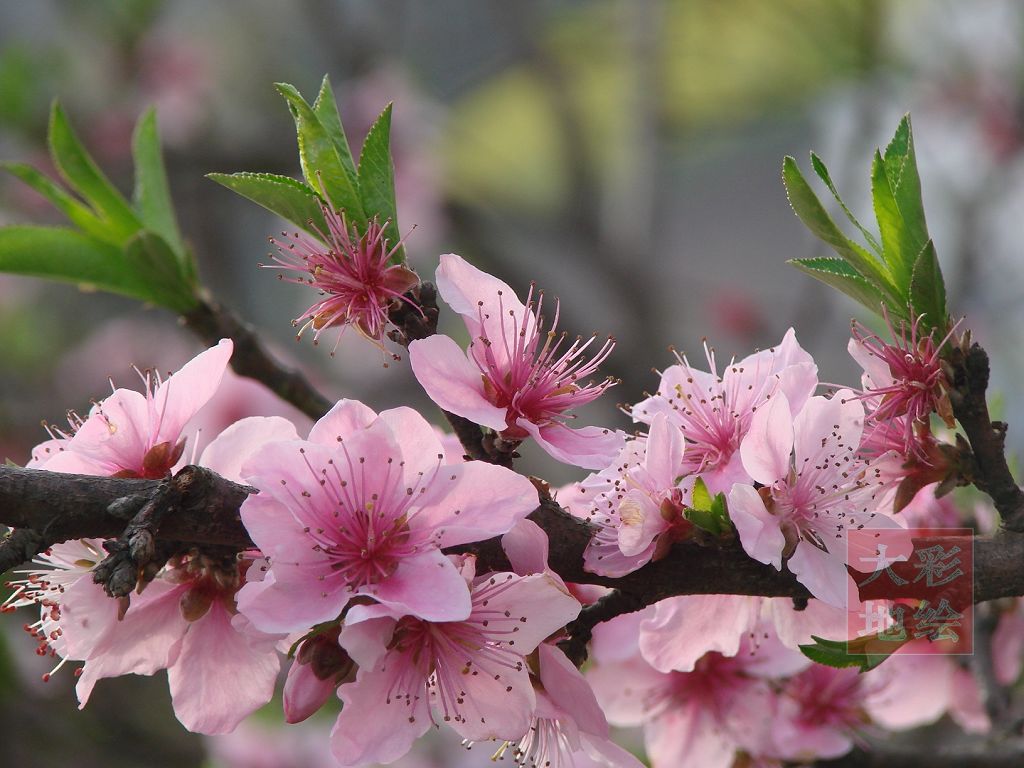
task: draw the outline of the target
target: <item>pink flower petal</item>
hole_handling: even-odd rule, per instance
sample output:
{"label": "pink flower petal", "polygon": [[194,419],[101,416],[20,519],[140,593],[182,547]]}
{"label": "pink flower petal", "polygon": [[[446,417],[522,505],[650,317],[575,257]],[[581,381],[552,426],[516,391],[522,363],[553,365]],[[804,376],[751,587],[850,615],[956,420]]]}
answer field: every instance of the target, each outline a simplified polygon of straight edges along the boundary
{"label": "pink flower petal", "polygon": [[[525,656],[534,650],[544,639],[577,617],[581,609],[579,602],[561,587],[556,580],[547,574],[536,574],[525,577],[513,577],[505,588],[488,599],[487,610],[501,614],[506,610],[527,617],[527,621],[521,623],[514,637],[515,651]],[[495,573],[488,578],[498,582],[513,574]],[[506,641],[505,637],[496,637],[497,640]]]}
{"label": "pink flower petal", "polygon": [[690,672],[705,653],[715,651],[727,656],[735,656],[739,650],[741,640],[754,626],[759,608],[756,598],[732,595],[698,595],[672,598],[657,603],[654,614],[640,625],[639,646],[644,659],[656,669],[665,673],[673,671]]}
{"label": "pink flower petal", "polygon": [[526,430],[546,453],[559,461],[586,469],[598,470],[604,468],[613,461],[625,442],[624,435],[618,431],[595,426],[590,426],[577,429],[570,428],[560,423],[552,423],[541,427],[524,419],[517,419],[517,425]]}
{"label": "pink flower petal", "polygon": [[272,698],[280,663],[276,653],[261,648],[233,629],[230,615],[219,601],[215,601],[208,612],[200,619],[191,623],[185,636],[178,659],[168,672],[168,680],[175,713],[180,722],[190,731],[207,734],[229,733],[247,716]]}
{"label": "pink flower petal", "polygon": [[609,731],[606,719],[591,688],[579,671],[556,646],[542,642],[538,647],[540,670],[540,679],[545,691],[555,704],[571,716],[581,731],[600,737],[607,737]]}
{"label": "pink flower petal", "polygon": [[439,531],[438,546],[445,547],[481,540],[505,533],[539,505],[537,489],[527,478],[505,468],[479,461],[473,461],[462,464],[442,466],[418,501],[420,510],[410,519],[410,526],[419,530]]}
{"label": "pink flower petal", "polygon": [[413,409],[406,407],[399,407],[382,411],[379,418],[390,428],[400,445],[405,463],[405,475],[407,485],[414,485],[419,472],[427,472],[437,467],[438,459],[444,457],[446,452],[436,428]]}
{"label": "pink flower petal", "polygon": [[779,519],[769,513],[757,491],[751,485],[735,484],[728,496],[728,508],[730,517],[736,528],[742,545],[747,554],[760,562],[773,565],[777,570],[781,570],[782,553],[785,546],[785,538],[780,526]]}
{"label": "pink flower petal", "polygon": [[344,585],[333,584],[330,591],[312,592],[300,582],[296,585],[277,583],[275,577],[279,569],[270,572],[262,582],[249,582],[240,589],[236,597],[238,610],[246,616],[255,627],[265,632],[279,633],[305,630],[318,624],[337,618],[353,593]]}
{"label": "pink flower petal", "polygon": [[360,589],[360,593],[369,595],[385,605],[428,621],[443,622],[464,620],[469,617],[471,610],[470,591],[465,581],[448,558],[439,549],[431,549],[402,561],[394,573],[379,583]]}
{"label": "pink flower petal", "polygon": [[229,339],[222,339],[218,344],[195,357],[158,387],[154,393],[153,404],[155,413],[159,415],[159,427],[153,440],[154,445],[166,441],[176,442],[186,424],[213,395],[219,386],[233,350],[233,342]]}
{"label": "pink flower petal", "polygon": [[395,694],[406,690],[400,686],[408,669],[400,663],[387,664],[381,671],[361,672],[356,682],[342,685],[338,693],[344,705],[331,734],[331,750],[340,767],[362,766],[372,763],[391,763],[407,753],[415,740],[425,733],[431,724],[427,697],[423,695],[406,696]]}
{"label": "pink flower petal", "polygon": [[789,474],[794,436],[793,420],[788,401],[784,395],[777,394],[755,412],[748,433],[739,446],[745,469],[754,480],[768,486]]}
{"label": "pink flower petal", "polygon": [[815,597],[830,605],[841,608],[845,607],[850,595],[850,577],[846,569],[843,556],[826,553],[808,541],[801,541],[787,563],[787,567],[810,592]]}
{"label": "pink flower petal", "polygon": [[514,571],[519,575],[523,576],[536,573],[544,573],[548,567],[547,561],[549,546],[548,537],[545,531],[532,521],[528,519],[521,519],[502,537],[501,545]]}
{"label": "pink flower petal", "polygon": [[350,399],[342,399],[312,426],[308,440],[330,447],[337,447],[338,438],[345,439],[357,431],[368,427],[377,417],[377,413],[359,401]]}
{"label": "pink flower petal", "polygon": [[435,335],[425,339],[414,341],[409,347],[409,360],[415,376],[430,398],[443,409],[495,430],[505,430],[507,410],[496,406],[489,402],[485,395],[480,371],[453,339],[442,335]]}
{"label": "pink flower petal", "polygon": [[249,417],[237,421],[222,432],[205,448],[199,460],[199,465],[212,469],[225,478],[241,483],[245,482],[242,478],[242,466],[254,452],[267,443],[275,441],[297,440],[298,435],[292,422],[284,418],[276,417]]}

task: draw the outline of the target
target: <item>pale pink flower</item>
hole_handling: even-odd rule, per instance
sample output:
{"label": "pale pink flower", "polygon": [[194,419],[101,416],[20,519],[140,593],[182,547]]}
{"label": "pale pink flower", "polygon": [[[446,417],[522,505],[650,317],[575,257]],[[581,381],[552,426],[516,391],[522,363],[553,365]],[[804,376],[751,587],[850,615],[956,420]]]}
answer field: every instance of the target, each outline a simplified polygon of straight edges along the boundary
{"label": "pale pink flower", "polygon": [[543,642],[537,649],[539,674],[533,678],[537,703],[534,715],[524,736],[516,741],[504,742],[492,756],[492,760],[501,760],[509,749],[516,765],[543,766],[553,768],[643,768],[643,763],[626,750],[611,740],[608,723],[588,683],[578,670],[557,647]]}
{"label": "pale pink flower", "polygon": [[581,486],[591,490],[594,494],[587,516],[599,528],[584,554],[585,568],[592,572],[609,576],[620,576],[666,555],[672,544],[692,536],[694,526],[686,518],[684,512],[691,499],[694,477],[680,478],[684,473],[682,460],[684,444],[682,433],[660,413],[653,421],[648,436],[631,439],[614,464]]}
{"label": "pale pink flower", "polygon": [[[736,483],[728,496],[728,509],[747,555],[781,570],[784,557],[789,570],[818,598],[839,608],[847,605],[850,577],[845,566],[863,567],[866,562],[878,562],[872,537],[861,535],[848,541],[847,531],[865,529],[902,529],[896,521],[875,511],[881,483],[871,465],[858,459],[864,409],[848,390],[841,390],[831,398],[812,397],[794,419],[786,396],[780,393],[756,413],[740,449],[745,469],[762,488]],[[886,539],[889,559],[909,558],[913,548],[909,535],[901,539],[889,534]]]}
{"label": "pale pink flower", "polygon": [[188,423],[216,392],[234,347],[230,339],[224,339],[217,345],[200,354],[167,379],[148,373],[144,376],[145,394],[126,389],[117,389],[108,397],[94,406],[85,420],[72,420],[72,434],[60,433],[35,448],[28,466],[53,471],[105,476],[160,479],[177,466],[183,455],[186,443],[183,433]]}
{"label": "pale pink flower", "polygon": [[[811,598],[802,610],[796,611],[790,598],[768,598],[737,595],[694,595],[669,598],[658,602],[638,627],[639,649],[644,659],[660,672],[692,671],[701,657],[710,652],[717,652],[727,656],[736,656],[744,645],[749,653],[776,663],[786,654],[780,648],[798,651],[799,645],[813,642],[812,635],[829,638],[845,638],[848,632],[848,615],[846,611]],[[783,671],[779,663],[778,675]]]}
{"label": "pale pink flower", "polygon": [[388,242],[383,224],[375,219],[369,222],[362,236],[346,220],[344,215],[323,204],[321,208],[327,227],[325,231],[316,230],[318,241],[299,233],[282,233],[282,240],[269,239],[278,248],[278,255],[270,255],[276,264],[264,267],[281,270],[279,279],[312,287],[325,297],[312,304],[292,325],[300,326],[298,338],[311,326],[314,330],[314,344],[318,344],[321,333],[327,328],[353,326],[365,337],[380,345],[392,309],[402,301],[414,306],[403,294],[419,283],[419,277],[405,266],[390,263],[402,244]]}
{"label": "pale pink flower", "polygon": [[525,306],[506,283],[473,267],[455,254],[443,255],[435,279],[441,296],[463,319],[472,339],[467,353],[450,337],[438,334],[412,343],[409,349],[413,372],[432,400],[442,408],[493,430],[512,444],[531,436],[543,450],[559,461],[590,469],[604,468],[622,445],[622,435],[599,427],[568,428],[569,410],[593,401],[614,383],[610,378],[596,383],[588,381],[615,345],[610,338],[590,360],[585,355],[597,337],[575,341],[563,349],[566,334],[556,332],[559,314],[557,301],[550,329],[544,332],[543,295],[534,304],[532,287]]}
{"label": "pale pink flower", "polygon": [[809,354],[800,347],[793,330],[789,329],[777,346],[729,363],[722,374],[718,374],[714,352],[705,342],[704,349],[711,373],[694,369],[685,356],[677,356],[678,363],[663,372],[657,393],[634,405],[630,412],[635,420],[651,425],[660,413],[681,430],[685,441],[682,455],[683,471],[679,474],[700,474],[711,493],[728,492],[734,482],[751,482],[739,455],[740,444],[750,426],[754,412],[777,392],[785,394],[794,411],[798,411],[817,386],[817,368]]}
{"label": "pale pink flower", "polygon": [[[545,639],[579,614],[580,604],[545,573],[522,577],[509,573],[496,573],[472,579],[472,611],[461,621],[429,622],[410,616],[398,618],[384,606],[354,606],[347,615],[340,641],[360,667],[356,682],[343,685],[338,692],[345,704],[332,733],[332,749],[340,765],[353,766],[398,760],[432,724],[447,723],[467,741],[518,740],[528,729],[537,703],[525,659]],[[463,569],[470,578],[472,566]]]}
{"label": "pale pink flower", "polygon": [[702,658],[691,672],[660,673],[638,658],[623,662],[596,666],[587,672],[587,677],[609,721],[618,726],[643,726],[647,754],[654,768],[730,768],[741,751],[754,755],[771,752],[770,726],[775,706],[775,696],[767,681],[745,669],[746,658],[744,654],[729,658],[710,652]]}
{"label": "pale pink flower", "polygon": [[444,450],[433,428],[417,413],[407,408],[388,409],[379,415],[357,401],[343,400],[313,427],[307,441],[295,440],[267,444],[247,463],[243,476],[261,491],[244,501],[241,517],[255,544],[272,562],[266,580],[245,586],[239,596],[240,610],[265,631],[300,631],[337,618],[353,596],[364,595],[406,613],[433,621],[464,620],[471,608],[465,582],[440,548],[488,538],[505,532],[538,505],[537,490],[529,480],[504,468],[481,462],[444,464]]}
{"label": "pale pink flower", "polygon": [[773,724],[772,731],[777,756],[791,760],[805,761],[834,758],[844,754],[852,748],[854,737],[869,719],[865,710],[866,677],[856,669],[837,669],[812,663],[805,671],[786,682],[778,699],[778,717]]}

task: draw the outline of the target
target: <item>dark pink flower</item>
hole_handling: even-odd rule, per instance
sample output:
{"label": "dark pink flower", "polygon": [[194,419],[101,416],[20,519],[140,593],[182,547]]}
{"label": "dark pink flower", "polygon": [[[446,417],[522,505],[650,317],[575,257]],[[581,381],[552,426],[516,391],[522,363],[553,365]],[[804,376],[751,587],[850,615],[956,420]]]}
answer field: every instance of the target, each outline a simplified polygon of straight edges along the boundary
{"label": "dark pink flower", "polygon": [[322,210],[328,231],[317,231],[319,241],[298,233],[282,233],[283,240],[270,239],[278,249],[278,255],[270,255],[278,265],[263,265],[269,268],[280,269],[279,279],[309,286],[318,290],[324,298],[312,304],[292,325],[300,326],[298,338],[311,326],[314,330],[314,344],[318,344],[321,333],[327,328],[353,326],[365,337],[380,344],[392,309],[397,302],[409,301],[402,296],[420,281],[418,276],[403,265],[391,264],[391,259],[402,244],[387,242],[383,225],[375,219],[368,223],[365,234],[361,235],[346,222],[344,215],[324,205]]}

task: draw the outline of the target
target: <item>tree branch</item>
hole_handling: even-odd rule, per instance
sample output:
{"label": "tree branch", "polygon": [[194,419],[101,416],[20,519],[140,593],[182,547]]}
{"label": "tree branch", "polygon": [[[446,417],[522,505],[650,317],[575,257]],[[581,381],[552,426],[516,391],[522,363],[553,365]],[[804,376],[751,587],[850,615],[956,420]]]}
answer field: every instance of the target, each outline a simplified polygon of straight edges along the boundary
{"label": "tree branch", "polygon": [[330,410],[334,403],[315,389],[302,373],[285,367],[271,356],[264,347],[253,329],[228,308],[205,295],[196,308],[183,316],[184,324],[209,345],[216,344],[221,338],[231,338],[235,345],[230,364],[236,373],[259,381],[284,400],[290,403],[312,419],[318,419]]}
{"label": "tree branch", "polygon": [[1004,529],[1020,533],[1024,531],[1024,493],[1016,483],[1007,464],[1004,448],[1007,424],[992,420],[988,410],[986,395],[990,371],[988,354],[975,342],[966,350],[955,346],[948,357],[952,369],[950,399],[956,419],[962,426],[970,443],[977,470],[973,480],[977,487],[990,496],[1001,517]]}
{"label": "tree branch", "polygon": [[[550,542],[549,567],[568,582],[603,585],[619,590],[621,604],[636,610],[673,595],[730,594],[776,597],[807,598],[808,592],[787,570],[779,571],[749,558],[735,539],[705,545],[690,541],[677,543],[666,557],[617,579],[584,571],[583,554],[594,529],[565,511],[553,500],[545,497],[529,517],[546,531]],[[150,500],[167,491],[163,481],[85,476],[0,466],[0,523],[19,529],[30,529],[49,542],[80,538],[118,538]],[[156,532],[158,539],[198,546],[228,546],[240,551],[253,546],[238,515],[241,504],[253,489],[227,480],[208,469],[188,465],[175,476],[174,509],[162,519]],[[1004,532],[988,537],[963,538],[962,545],[974,544],[974,601],[983,602],[1003,597],[1024,595],[1024,537]],[[480,570],[507,570],[510,566],[497,537],[457,548],[478,557]]]}

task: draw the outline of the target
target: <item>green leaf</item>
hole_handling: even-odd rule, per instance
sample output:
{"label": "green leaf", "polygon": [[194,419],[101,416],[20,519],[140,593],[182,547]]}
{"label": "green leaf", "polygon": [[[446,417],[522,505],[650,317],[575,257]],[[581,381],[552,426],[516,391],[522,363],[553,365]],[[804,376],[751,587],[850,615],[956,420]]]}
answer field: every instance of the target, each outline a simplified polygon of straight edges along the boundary
{"label": "green leaf", "polygon": [[357,185],[357,174],[350,148],[343,126],[328,76],[324,76],[317,98],[313,105],[313,110],[325,130],[332,140],[341,162],[353,185]]}
{"label": "green leaf", "polygon": [[908,113],[901,119],[894,136],[884,153],[886,172],[892,186],[895,199],[903,219],[907,242],[910,246],[910,252],[917,254],[929,238],[927,229],[919,176],[916,161],[910,117]]}
{"label": "green leaf", "polygon": [[0,166],[42,195],[74,224],[87,234],[100,240],[118,245],[122,239],[111,236],[107,225],[89,209],[52,180],[34,168],[26,164],[14,163],[5,163]]}
{"label": "green leaf", "polygon": [[146,230],[141,230],[124,245],[124,256],[130,270],[145,278],[148,291],[148,300],[178,312],[186,312],[194,308],[198,302],[195,293],[195,286],[191,284],[176,254],[160,235]]}
{"label": "green leaf", "polygon": [[948,320],[944,282],[933,243],[930,239],[915,260],[910,287],[910,301],[914,315],[924,315],[923,322],[925,330],[937,329],[940,336],[945,335],[948,324]]}
{"label": "green leaf", "polygon": [[289,103],[296,125],[301,164],[304,176],[308,184],[324,196],[332,207],[345,211],[348,222],[357,226],[360,232],[364,232],[366,221],[357,187],[350,176],[337,151],[334,140],[317,115],[293,86],[279,82],[276,87]]}
{"label": "green leaf", "polygon": [[[828,257],[793,259],[787,262],[804,273],[846,294],[876,314],[880,314],[882,305],[887,303],[886,298],[878,289],[866,280],[846,262],[841,259]],[[906,312],[897,309],[902,305],[897,305],[891,308],[897,318],[906,316]]]}
{"label": "green leaf", "polygon": [[907,640],[886,639],[881,635],[876,634],[847,641],[828,640],[812,635],[813,643],[798,646],[802,653],[808,658],[817,663],[835,668],[857,667],[863,673],[877,667],[902,646]]}
{"label": "green leaf", "polygon": [[821,204],[817,196],[807,183],[794,158],[788,156],[784,159],[783,179],[792,208],[800,220],[818,237],[827,243],[869,283],[898,303],[899,297],[894,289],[892,281],[884,265],[862,248],[851,242],[838,228]]}
{"label": "green leaf", "polygon": [[142,225],[127,201],[98,168],[74,134],[65,114],[59,104],[55,102],[52,108],[49,129],[49,144],[54,164],[70,186],[83,197],[108,224],[112,236],[124,241],[138,230]]}
{"label": "green leaf", "polygon": [[826,166],[819,156],[812,152],[810,154],[812,165],[817,175],[830,191],[848,219],[861,233],[871,248],[881,257],[882,247],[872,233],[863,226],[859,222],[849,209],[839,194],[831,178]]}
{"label": "green leaf", "polygon": [[132,152],[135,169],[135,182],[134,199],[135,205],[147,229],[159,235],[184,262],[189,256],[178,226],[167,180],[160,143],[155,110],[150,109],[139,119],[133,135]]}
{"label": "green leaf", "polygon": [[692,507],[696,510],[708,512],[711,510],[712,499],[707,487],[702,478],[698,477],[695,483],[692,495]]}
{"label": "green leaf", "polygon": [[[376,216],[381,224],[385,225],[385,233],[389,246],[393,247],[400,242],[400,236],[398,231],[393,168],[389,145],[392,105],[388,104],[371,128],[363,145],[360,155],[358,172],[360,193],[364,212],[369,219]],[[404,262],[404,251],[400,247],[392,259],[397,263]]]}
{"label": "green leaf", "polygon": [[273,174],[240,172],[234,174],[212,173],[206,177],[253,201],[316,236],[318,230],[322,233],[326,233],[326,225],[321,207],[322,203],[321,198],[310,187],[292,178]]}
{"label": "green leaf", "polygon": [[12,226],[0,228],[0,272],[40,277],[68,282],[130,296],[145,301],[154,301],[153,290],[148,276],[139,273],[130,267],[121,249],[69,229],[31,226]]}
{"label": "green leaf", "polygon": [[891,181],[888,176],[884,159],[880,152],[876,151],[871,170],[871,185],[873,205],[880,230],[884,257],[895,286],[904,303],[908,298],[914,259],[919,248],[907,253],[905,225],[894,196]]}

